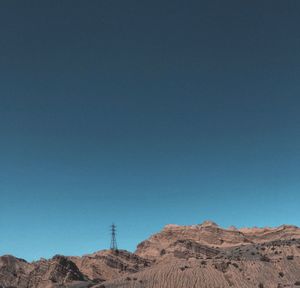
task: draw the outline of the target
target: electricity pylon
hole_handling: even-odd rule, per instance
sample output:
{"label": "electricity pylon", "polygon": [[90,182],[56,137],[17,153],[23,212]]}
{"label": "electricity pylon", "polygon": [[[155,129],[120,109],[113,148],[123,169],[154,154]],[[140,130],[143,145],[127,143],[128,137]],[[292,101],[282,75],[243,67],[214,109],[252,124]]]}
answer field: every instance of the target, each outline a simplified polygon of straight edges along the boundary
{"label": "electricity pylon", "polygon": [[111,250],[116,251],[118,250],[117,246],[116,237],[116,226],[117,225],[113,224],[111,226],[111,241],[110,248]]}

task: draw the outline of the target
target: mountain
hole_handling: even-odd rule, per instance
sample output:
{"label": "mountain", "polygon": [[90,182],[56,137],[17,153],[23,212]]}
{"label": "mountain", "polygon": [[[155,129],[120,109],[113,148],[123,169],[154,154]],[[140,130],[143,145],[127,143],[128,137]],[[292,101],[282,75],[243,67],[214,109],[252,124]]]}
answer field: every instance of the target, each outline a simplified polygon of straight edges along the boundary
{"label": "mountain", "polygon": [[219,247],[220,249],[249,244],[256,244],[283,239],[300,238],[300,230],[298,227],[285,225],[274,228],[247,228],[237,229],[233,227],[226,229],[221,228],[213,222],[209,221],[206,221],[199,225],[186,226],[172,225],[166,225],[162,231],[152,236],[138,245],[136,252],[140,256],[148,258],[155,258],[159,256],[162,250],[166,249],[167,251],[171,249],[176,241],[183,240],[190,240],[208,247]]}
{"label": "mountain", "polygon": [[130,288],[168,288],[209,287],[213,288],[220,287],[258,288],[275,287],[300,287],[300,228],[289,225],[284,225],[274,228],[243,228],[239,229],[232,227],[225,229],[210,221],[206,221],[202,224],[189,226],[169,225],[165,226],[163,230],[139,244],[135,253],[122,250],[115,251],[105,250],[80,257],[67,257],[58,255],[49,260],[43,259],[30,263],[12,256],[0,256],[0,288],[16,287],[21,288],[53,288],[64,287],[85,288],[89,287],[98,288],[115,288],[119,287]]}

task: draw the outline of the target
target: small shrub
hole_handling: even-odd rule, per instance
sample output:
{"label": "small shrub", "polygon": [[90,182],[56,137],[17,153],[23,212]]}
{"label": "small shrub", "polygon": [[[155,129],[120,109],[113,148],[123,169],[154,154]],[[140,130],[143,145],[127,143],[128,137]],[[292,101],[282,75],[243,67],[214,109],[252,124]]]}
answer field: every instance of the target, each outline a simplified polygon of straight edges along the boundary
{"label": "small shrub", "polygon": [[270,258],[265,255],[262,255],[260,258],[260,260],[266,262],[270,262]]}

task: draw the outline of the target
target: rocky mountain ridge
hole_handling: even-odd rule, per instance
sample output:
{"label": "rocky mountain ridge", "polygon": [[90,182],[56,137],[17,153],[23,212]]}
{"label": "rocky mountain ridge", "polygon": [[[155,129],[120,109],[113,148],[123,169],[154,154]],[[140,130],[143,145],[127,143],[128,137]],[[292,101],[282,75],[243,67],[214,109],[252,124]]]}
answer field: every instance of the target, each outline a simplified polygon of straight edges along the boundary
{"label": "rocky mountain ridge", "polygon": [[45,288],[71,287],[83,288],[87,287],[102,288],[115,288],[119,287],[136,288],[149,288],[224,287],[257,287],[261,288],[270,287],[300,287],[300,227],[285,225],[273,228],[244,228],[238,229],[232,226],[225,230],[209,220],[201,224],[188,226],[167,225],[160,231],[138,245],[135,253],[122,250],[115,251],[105,250],[80,257],[73,256],[69,257],[57,255],[48,260],[44,259],[30,263],[8,255],[0,257],[0,288]]}

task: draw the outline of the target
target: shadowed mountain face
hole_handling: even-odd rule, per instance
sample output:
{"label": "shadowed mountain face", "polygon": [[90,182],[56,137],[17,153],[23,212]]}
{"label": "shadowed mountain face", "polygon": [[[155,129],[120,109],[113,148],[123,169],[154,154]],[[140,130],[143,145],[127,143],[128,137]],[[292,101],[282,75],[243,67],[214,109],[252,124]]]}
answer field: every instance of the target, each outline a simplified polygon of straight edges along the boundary
{"label": "shadowed mountain face", "polygon": [[225,287],[300,287],[300,231],[298,227],[285,225],[275,228],[249,228],[237,229],[233,227],[226,229],[221,228],[212,222],[205,222],[200,225],[186,226],[168,225],[160,232],[139,244],[135,253],[131,253],[123,250],[115,251],[106,250],[80,257],[72,257],[56,256],[51,259],[30,263],[12,256],[0,256],[0,288],[15,287],[21,288],[64,287],[82,287],[115,288],[119,287],[138,288],[148,288]]}

